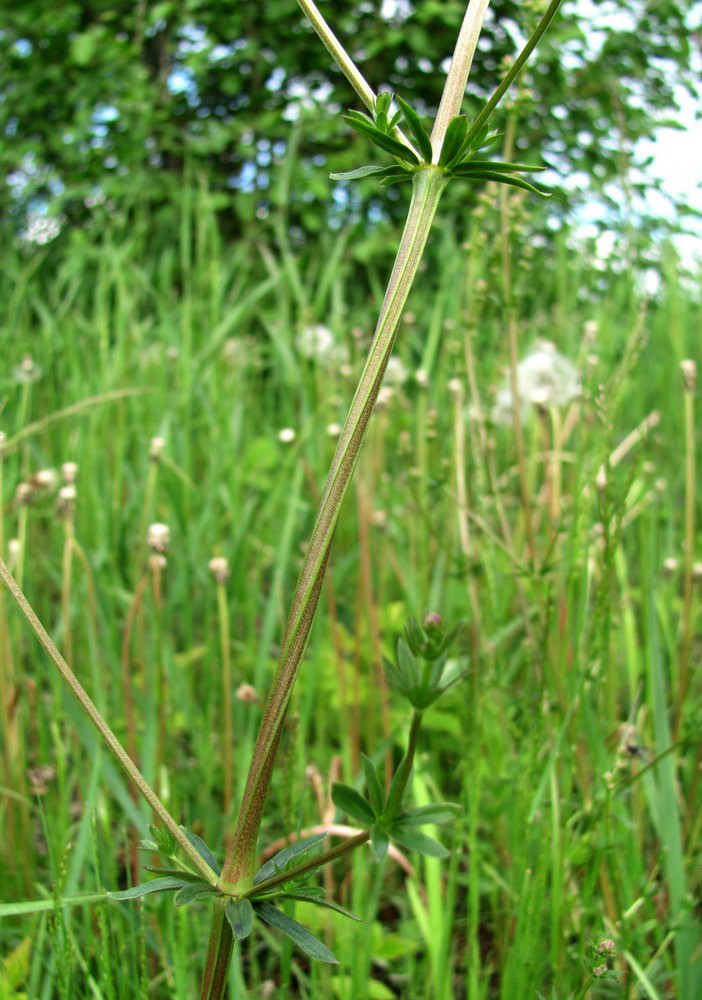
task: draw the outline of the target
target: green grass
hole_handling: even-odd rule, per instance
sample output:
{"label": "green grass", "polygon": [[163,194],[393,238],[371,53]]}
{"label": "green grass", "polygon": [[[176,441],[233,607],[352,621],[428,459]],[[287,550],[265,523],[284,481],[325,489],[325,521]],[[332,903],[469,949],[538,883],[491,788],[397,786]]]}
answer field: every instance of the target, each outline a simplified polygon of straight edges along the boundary
{"label": "green grass", "polygon": [[[700,291],[668,261],[663,289],[644,311],[631,274],[596,271],[574,252],[522,259],[514,276],[521,354],[542,335],[579,364],[584,385],[579,414],[560,450],[561,504],[549,510],[551,423],[532,414],[525,426],[528,483],[535,516],[538,566],[528,564],[512,431],[468,418],[467,345],[484,407],[508,357],[498,266],[491,248],[495,218],[484,206],[468,243],[458,245],[450,225],[439,226],[400,332],[397,352],[409,369],[428,372],[425,390],[411,378],[375,418],[337,534],[326,588],[294,699],[264,823],[262,847],[321,818],[305,769],[314,763],[325,782],[334,756],[341,756],[344,781],[358,781],[358,749],[399,759],[407,729],[406,711],[393,697],[385,720],[378,652],[391,653],[406,616],[434,609],[467,621],[460,652],[473,658],[470,677],[426,713],[416,768],[415,800],[453,799],[465,805],[461,819],[438,833],[454,853],[448,863],[413,856],[410,877],[391,859],[377,866],[366,849],[333,868],[334,896],[365,919],[357,925],[318,911],[303,917],[337,952],[339,968],[314,966],[265,926],[234,956],[232,996],[513,999],[577,992],[588,979],[592,945],[610,936],[617,944],[619,978],[594,984],[589,996],[694,1000],[702,994],[699,948],[700,797],[695,772],[700,716],[699,592],[694,592],[691,682],[677,727],[682,579],[662,572],[665,557],[683,558],[684,412],[679,361],[699,357]],[[121,653],[130,606],[136,607],[127,645],[140,763],[171,811],[222,855],[234,817],[223,818],[222,700],[216,587],[207,569],[212,555],[227,555],[232,572],[227,588],[234,686],[249,682],[264,700],[295,578],[334,443],[324,428],[343,418],[374,322],[387,261],[383,245],[328,232],[319,247],[290,247],[281,216],[270,232],[229,246],[219,232],[207,190],[185,196],[176,235],[165,220],[136,213],[27,257],[5,248],[2,269],[0,424],[7,436],[2,485],[2,546],[26,532],[22,587],[48,629],[119,736],[127,739]],[[58,900],[125,886],[133,825],[143,834],[150,818],[52,673],[49,663],[5,596],[0,611],[4,690],[0,933],[6,994],[12,997],[193,997],[202,966],[210,917],[206,906],[176,910],[168,899],[61,906]],[[77,461],[76,549],[67,571],[64,528],[51,493],[20,509],[15,486],[40,469]],[[310,321],[330,326],[349,351],[350,375],[299,356],[294,337]],[[234,699],[234,806],[238,803],[262,705]],[[144,529],[152,520],[168,523],[172,535],[160,604],[145,568]],[[616,445],[655,409],[662,420],[596,488],[597,471]],[[620,752],[620,726],[630,723],[649,753],[636,759]],[[37,381],[20,382],[13,372],[28,351],[42,371]],[[167,439],[161,463],[149,462],[149,441],[156,434]],[[457,505],[459,463],[466,477],[468,510]],[[600,324],[595,342],[583,348],[584,322]],[[465,382],[460,409],[447,383],[456,376]],[[277,439],[284,426],[297,430],[292,445]]]}

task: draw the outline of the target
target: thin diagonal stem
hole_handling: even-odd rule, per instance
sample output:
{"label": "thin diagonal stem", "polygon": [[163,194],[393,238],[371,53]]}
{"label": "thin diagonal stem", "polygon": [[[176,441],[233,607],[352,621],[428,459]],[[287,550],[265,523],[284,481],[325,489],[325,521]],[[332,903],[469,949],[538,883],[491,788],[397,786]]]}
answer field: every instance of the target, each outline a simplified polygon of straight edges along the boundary
{"label": "thin diagonal stem", "polygon": [[0,575],[13,598],[41,644],[111,751],[132,781],[174,838],[181,849],[190,859],[195,867],[209,883],[215,884],[218,877],[193,846],[155,793],[148,784],[126,751],[122,746],[77,678],[45,630],[3,561],[0,558]]}

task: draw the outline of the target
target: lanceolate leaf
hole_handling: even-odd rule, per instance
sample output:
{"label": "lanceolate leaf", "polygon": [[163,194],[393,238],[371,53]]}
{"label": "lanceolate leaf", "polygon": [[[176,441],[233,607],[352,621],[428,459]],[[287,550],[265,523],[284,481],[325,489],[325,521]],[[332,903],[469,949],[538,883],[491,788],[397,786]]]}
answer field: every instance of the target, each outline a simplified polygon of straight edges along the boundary
{"label": "lanceolate leaf", "polygon": [[177,893],[174,901],[176,906],[183,906],[198,900],[210,897],[218,892],[216,887],[207,883],[201,881],[198,883],[191,883],[185,886]]}
{"label": "lanceolate leaf", "polygon": [[227,901],[225,908],[225,915],[231,927],[236,940],[242,940],[249,936],[252,930],[254,910],[251,902],[247,899],[235,900],[231,899]]}
{"label": "lanceolate leaf", "polygon": [[191,883],[202,882],[202,876],[195,874],[195,873],[175,868],[168,868],[145,866],[146,870],[152,873],[160,876],[171,877]]}
{"label": "lanceolate leaf", "polygon": [[468,129],[468,123],[465,116],[459,115],[452,119],[447,128],[440,154],[439,165],[447,168],[451,166],[454,161],[457,161],[464,148],[464,142]]}
{"label": "lanceolate leaf", "polygon": [[500,172],[481,171],[462,175],[457,173],[456,176],[464,176],[478,180],[494,181],[523,189],[539,195],[543,197],[550,197],[550,193],[545,191],[526,181]]}
{"label": "lanceolate leaf", "polygon": [[286,867],[292,859],[308,851],[325,839],[326,834],[322,833],[297,841],[279,852],[272,858],[254,875],[253,884],[257,885],[269,878],[271,878]]}
{"label": "lanceolate leaf", "polygon": [[384,173],[388,167],[367,165],[359,167],[350,171],[331,173],[330,178],[336,180],[353,180],[362,178],[370,175]]}
{"label": "lanceolate leaf", "polygon": [[385,797],[383,788],[375,767],[371,759],[362,753],[362,760],[368,793],[370,802],[376,814],[379,815],[383,809]]}
{"label": "lanceolate leaf", "polygon": [[445,858],[449,856],[449,852],[444,846],[434,839],[411,827],[406,827],[401,824],[394,824],[390,831],[390,836],[401,846],[409,850],[413,850],[426,855],[439,858]]}
{"label": "lanceolate leaf", "polygon": [[472,159],[464,164],[460,164],[456,169],[455,173],[463,175],[477,171],[494,171],[507,173],[524,172],[541,172],[547,169],[545,166],[539,166],[516,163],[511,163],[499,161],[489,161]]}
{"label": "lanceolate leaf", "polygon": [[417,167],[420,161],[411,149],[374,126],[349,116],[344,116],[351,126],[357,131],[371,140],[375,145],[400,159]]}
{"label": "lanceolate leaf", "polygon": [[330,909],[358,922],[362,922],[361,918],[352,913],[333,901],[320,897],[313,897],[295,892],[296,893],[284,893],[275,898],[294,900],[307,903],[311,903],[315,905]]}
{"label": "lanceolate leaf", "polygon": [[183,826],[180,828],[201,856],[214,871],[217,875],[221,874],[220,866],[209,848],[199,836],[193,833]]}
{"label": "lanceolate leaf", "polygon": [[434,803],[405,811],[397,822],[401,826],[420,826],[428,824],[442,825],[453,821],[462,813],[462,806],[452,803]]}
{"label": "lanceolate leaf", "polygon": [[431,163],[432,159],[432,148],[430,138],[423,125],[420,118],[411,106],[398,95],[396,95],[396,99],[401,109],[406,122],[418,146],[423,158],[427,163]]}
{"label": "lanceolate leaf", "polygon": [[387,833],[374,825],[371,830],[371,847],[377,860],[380,861],[387,855],[389,844],[389,838]]}
{"label": "lanceolate leaf", "polygon": [[303,951],[312,958],[331,964],[337,964],[337,959],[331,951],[308,930],[292,918],[271,904],[264,902],[254,902],[254,908],[261,918],[270,925],[281,930]]}
{"label": "lanceolate leaf", "polygon": [[108,892],[109,898],[116,900],[130,900],[144,895],[162,891],[173,890],[178,890],[190,884],[181,878],[165,877],[155,879],[138,885],[122,891]]}
{"label": "lanceolate leaf", "polygon": [[375,814],[369,803],[354,789],[342,783],[333,783],[331,791],[332,802],[342,811],[366,825],[371,825],[375,819]]}

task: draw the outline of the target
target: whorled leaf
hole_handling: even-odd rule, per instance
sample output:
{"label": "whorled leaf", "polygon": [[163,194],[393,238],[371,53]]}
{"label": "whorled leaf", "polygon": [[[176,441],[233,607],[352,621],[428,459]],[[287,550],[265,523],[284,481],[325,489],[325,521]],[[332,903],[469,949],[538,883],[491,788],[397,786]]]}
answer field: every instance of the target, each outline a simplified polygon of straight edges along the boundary
{"label": "whorled leaf", "polygon": [[243,899],[239,900],[229,899],[225,906],[225,915],[232,929],[233,934],[236,940],[242,940],[249,936],[252,929],[254,912],[253,907],[249,899]]}
{"label": "whorled leaf", "polygon": [[460,156],[464,150],[464,142],[468,129],[468,123],[465,115],[460,115],[453,118],[449,124],[446,131],[441,150],[439,161],[439,166],[448,169],[456,162],[460,159]]}
{"label": "whorled leaf", "polygon": [[293,900],[308,903],[332,910],[353,920],[362,923],[362,919],[344,908],[334,901],[328,900],[322,896],[310,896],[304,893],[296,892],[290,892],[281,894],[274,898]]}
{"label": "whorled leaf", "polygon": [[454,821],[462,812],[462,806],[453,803],[439,802],[409,809],[403,812],[397,822],[404,826],[441,825]]}
{"label": "whorled leaf", "polygon": [[219,892],[214,885],[201,881],[197,883],[190,883],[186,885],[177,892],[174,902],[176,906],[184,906],[196,901],[211,897]]}
{"label": "whorled leaf", "polygon": [[168,877],[157,878],[122,891],[108,891],[107,896],[112,899],[121,901],[134,899],[145,895],[162,891],[168,891],[179,890],[190,884],[182,878]]}
{"label": "whorled leaf", "polygon": [[376,815],[381,815],[385,800],[385,795],[383,787],[374,764],[371,759],[362,753],[362,761],[368,794],[369,801]]}
{"label": "whorled leaf", "polygon": [[394,823],[389,831],[391,838],[402,847],[425,855],[442,859],[448,857],[450,852],[439,842],[411,826],[405,826],[400,823]]}
{"label": "whorled leaf", "polygon": [[221,874],[221,869],[213,854],[205,842],[198,835],[191,832],[186,827],[181,825],[180,828],[197,851],[218,876]]}
{"label": "whorled leaf", "polygon": [[326,838],[326,834],[322,833],[297,841],[283,849],[267,862],[262,867],[254,876],[253,881],[254,886],[283,871],[291,860],[308,851]]}
{"label": "whorled leaf", "polygon": [[397,102],[402,112],[406,123],[416,142],[420,152],[425,162],[432,163],[432,149],[430,137],[426,131],[418,115],[411,106],[398,95],[396,95]]}
{"label": "whorled leaf", "polygon": [[359,117],[354,117],[346,114],[345,119],[358,132],[368,138],[378,147],[413,166],[418,166],[420,162],[415,153],[407,146],[378,128],[374,125],[364,121]]}
{"label": "whorled leaf", "polygon": [[253,904],[255,911],[263,920],[271,926],[279,929],[291,939],[293,943],[310,957],[331,964],[338,964],[338,960],[328,948],[306,928],[270,903],[260,901]]}
{"label": "whorled leaf", "polygon": [[377,816],[371,805],[354,788],[342,783],[333,783],[331,790],[331,795],[334,806],[365,825],[371,825]]}

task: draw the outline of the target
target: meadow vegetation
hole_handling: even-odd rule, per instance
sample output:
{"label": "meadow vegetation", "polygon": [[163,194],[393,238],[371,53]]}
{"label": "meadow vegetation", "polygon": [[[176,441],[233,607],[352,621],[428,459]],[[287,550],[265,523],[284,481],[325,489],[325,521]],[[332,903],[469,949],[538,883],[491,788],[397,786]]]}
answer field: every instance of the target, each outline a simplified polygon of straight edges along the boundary
{"label": "meadow vegetation", "polygon": [[[327,832],[330,846],[362,829],[330,800],[330,785],[340,780],[362,792],[368,777],[364,753],[387,784],[405,753],[410,715],[384,666],[411,616],[431,628],[460,622],[449,663],[465,676],[424,712],[414,763],[411,803],[460,802],[461,815],[433,832],[451,853],[445,860],[394,845],[380,862],[366,844],[322,871],[327,897],[361,917],[360,923],[290,899],[284,906],[336,954],[338,966],[314,962],[264,922],[233,950],[230,996],[469,1000],[622,996],[636,1000],[695,1000],[702,992],[699,898],[702,849],[699,500],[695,471],[701,287],[670,248],[644,248],[657,262],[658,287],[647,290],[631,232],[607,263],[571,234],[533,239],[526,192],[488,184],[468,217],[439,216],[421,265],[336,534],[317,615],[287,718],[259,841],[261,864],[294,838]],[[229,846],[294,587],[330,462],[369,347],[397,235],[391,223],[330,228],[311,240],[291,239],[285,186],[297,153],[291,143],[269,215],[230,242],[206,177],[193,167],[171,202],[107,201],[45,248],[3,240],[0,399],[0,554],[87,691],[173,816],[223,859]],[[2,588],[0,595],[1,788],[0,997],[187,998],[198,995],[212,904],[177,906],[164,893],[125,903],[105,895],[143,881],[152,854],[136,850],[154,819],[95,735]]]}

